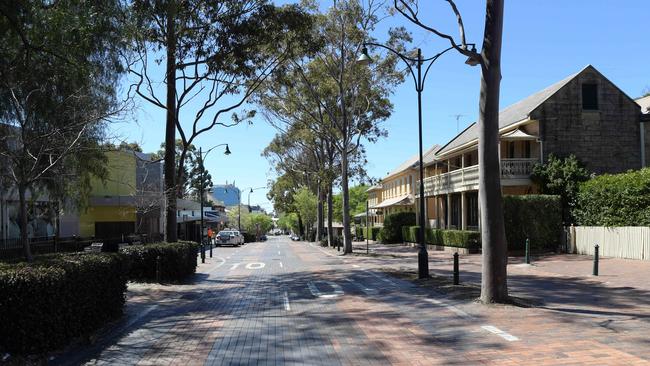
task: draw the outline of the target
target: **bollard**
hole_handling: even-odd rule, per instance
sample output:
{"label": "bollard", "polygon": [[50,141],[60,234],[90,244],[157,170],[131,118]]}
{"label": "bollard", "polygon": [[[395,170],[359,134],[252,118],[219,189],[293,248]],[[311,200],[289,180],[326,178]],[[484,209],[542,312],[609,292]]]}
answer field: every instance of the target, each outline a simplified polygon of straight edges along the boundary
{"label": "bollard", "polygon": [[201,253],[201,259],[202,263],[205,263],[205,248],[203,243],[202,242],[200,247]]}
{"label": "bollard", "polygon": [[209,257],[212,258],[213,256],[213,244],[210,238],[209,243],[210,248]]}
{"label": "bollard", "polygon": [[161,258],[162,257],[158,256],[156,258],[156,281],[159,283],[161,283]]}
{"label": "bollard", "polygon": [[593,274],[594,276],[598,276],[599,256],[599,245],[597,244],[595,244],[594,249],[594,257],[593,270]]}
{"label": "bollard", "polygon": [[527,237],[525,244],[525,262],[526,264],[530,264],[530,251],[529,240]]}
{"label": "bollard", "polygon": [[459,256],[457,251],[453,255],[453,284],[455,285],[459,285]]}

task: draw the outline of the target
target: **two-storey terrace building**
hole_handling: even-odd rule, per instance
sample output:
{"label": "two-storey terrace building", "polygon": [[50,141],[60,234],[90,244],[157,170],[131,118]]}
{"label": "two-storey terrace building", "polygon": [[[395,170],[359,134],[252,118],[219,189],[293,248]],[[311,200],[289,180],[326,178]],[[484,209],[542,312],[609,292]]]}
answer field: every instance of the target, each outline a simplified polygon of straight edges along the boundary
{"label": "two-storey terrace building", "polygon": [[[550,154],[563,157],[573,154],[591,171],[597,174],[616,173],[645,166],[647,159],[648,143],[640,106],[592,66],[588,66],[580,71],[502,110],[499,115],[500,173],[503,194],[526,194],[537,193],[538,189],[530,178],[535,163],[544,163]],[[478,183],[478,127],[475,122],[434,153],[436,157],[427,163],[427,176],[424,181],[428,221],[431,226],[443,228],[479,229]]]}

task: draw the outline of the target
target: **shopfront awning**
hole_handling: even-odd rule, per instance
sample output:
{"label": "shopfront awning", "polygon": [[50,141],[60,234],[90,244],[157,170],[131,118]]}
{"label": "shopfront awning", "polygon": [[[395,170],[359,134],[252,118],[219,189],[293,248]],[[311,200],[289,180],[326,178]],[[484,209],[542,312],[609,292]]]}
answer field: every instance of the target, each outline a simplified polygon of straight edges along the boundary
{"label": "shopfront awning", "polygon": [[413,204],[414,202],[413,196],[409,194],[401,196],[400,196],[387,199],[383,201],[377,205],[370,208],[383,208],[392,206],[409,205]]}

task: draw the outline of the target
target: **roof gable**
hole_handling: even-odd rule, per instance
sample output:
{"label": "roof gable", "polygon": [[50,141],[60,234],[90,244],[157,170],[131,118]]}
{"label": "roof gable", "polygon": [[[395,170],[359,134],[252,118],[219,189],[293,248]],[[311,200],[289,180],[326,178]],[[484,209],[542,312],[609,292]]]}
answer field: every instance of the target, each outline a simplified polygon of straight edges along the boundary
{"label": "roof gable", "polygon": [[[547,100],[567,85],[579,75],[588,70],[594,71],[609,82],[606,78],[591,65],[588,65],[581,70],[553,84],[548,87],[529,96],[507,107],[499,112],[499,129],[505,128],[528,118],[531,113]],[[477,139],[478,135],[478,124],[474,122],[435,153],[438,155],[442,155],[470,142]]]}

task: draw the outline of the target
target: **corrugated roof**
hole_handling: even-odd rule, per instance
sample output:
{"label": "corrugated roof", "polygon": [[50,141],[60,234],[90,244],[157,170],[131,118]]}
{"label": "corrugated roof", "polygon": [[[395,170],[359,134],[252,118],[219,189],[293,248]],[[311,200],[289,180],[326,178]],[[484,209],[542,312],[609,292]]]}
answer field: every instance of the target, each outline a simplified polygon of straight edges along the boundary
{"label": "corrugated roof", "polygon": [[[522,100],[503,109],[499,114],[499,129],[504,128],[526,119],[532,111],[557,92],[582,72],[588,68],[593,68],[589,64],[579,72],[571,75],[560,81],[538,92],[533,94]],[[458,147],[475,140],[478,138],[478,127],[476,122],[474,122],[439,150],[437,151],[437,155],[442,155]]]}
{"label": "corrugated roof", "polygon": [[[419,162],[419,154],[416,154],[401,164],[396,168],[387,174],[388,175],[381,179],[385,180],[402,172],[408,169],[415,167]],[[435,153],[440,147],[437,143],[430,147],[430,148],[423,152],[423,160],[426,165],[428,159],[433,160]]]}

